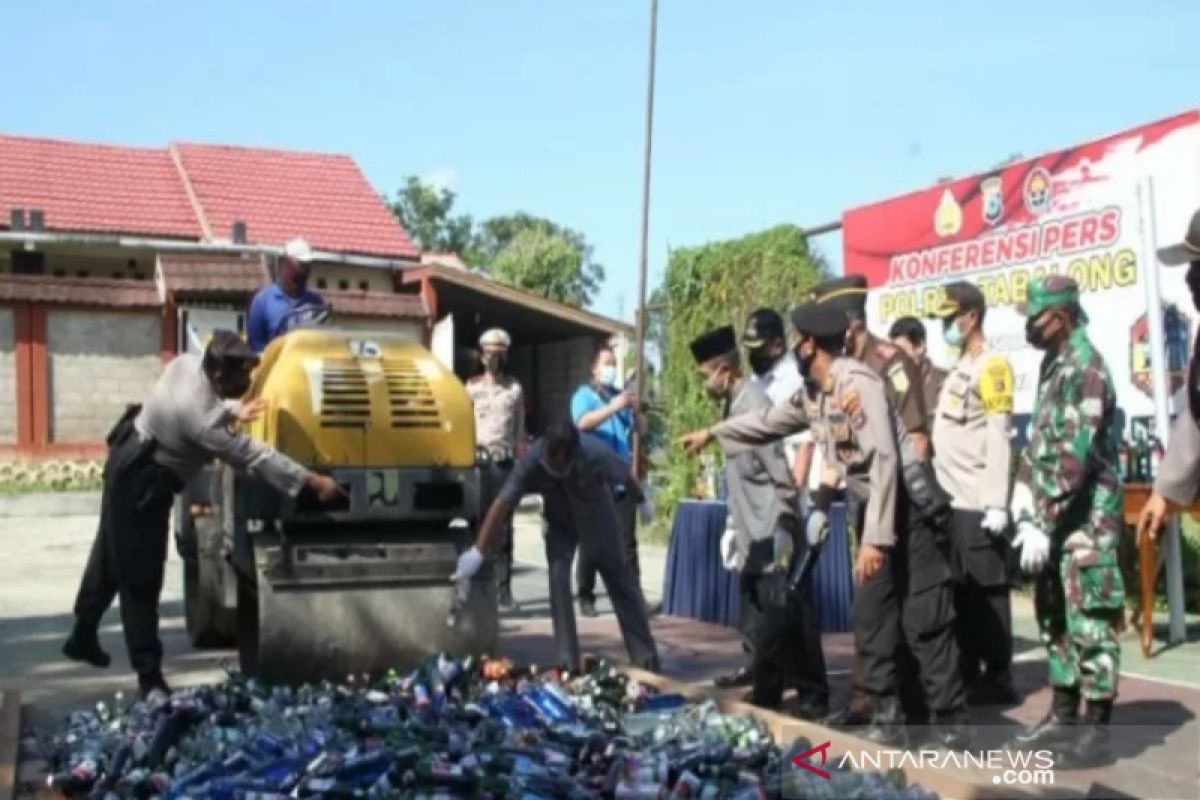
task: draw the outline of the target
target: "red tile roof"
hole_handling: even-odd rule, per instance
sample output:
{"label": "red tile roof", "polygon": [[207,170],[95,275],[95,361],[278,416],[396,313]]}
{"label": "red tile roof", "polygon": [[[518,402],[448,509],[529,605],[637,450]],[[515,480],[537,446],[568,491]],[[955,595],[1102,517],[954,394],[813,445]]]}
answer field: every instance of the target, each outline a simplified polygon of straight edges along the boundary
{"label": "red tile roof", "polygon": [[415,259],[420,255],[410,238],[352,160],[348,156],[212,145],[178,144],[173,146],[215,237],[228,237],[233,222],[238,219],[246,222],[250,242],[279,245],[296,236],[303,236],[315,250]]}
{"label": "red tile roof", "polygon": [[53,277],[42,275],[20,275],[0,274],[0,302],[22,301],[39,303],[124,308],[161,308],[161,301],[154,282],[118,279]]}
{"label": "red tile roof", "polygon": [[233,256],[164,254],[159,256],[159,271],[167,289],[180,296],[200,294],[210,296],[242,296],[253,293],[271,282],[271,276],[262,258]]}
{"label": "red tile roof", "polygon": [[165,150],[101,145],[0,135],[0,226],[8,227],[11,207],[26,208],[27,225],[30,207],[44,210],[46,230],[135,234],[196,239],[202,232],[169,153]]}
{"label": "red tile roof", "polygon": [[335,317],[340,314],[351,316],[404,318],[422,318],[428,315],[423,301],[418,295],[382,292],[340,291],[321,291],[321,296],[331,308]]}
{"label": "red tile roof", "polygon": [[125,147],[0,135],[0,228],[7,228],[12,207],[30,208],[43,209],[47,231],[144,235],[199,240],[205,236],[205,224],[212,239],[229,240],[234,220],[245,221],[250,243],[280,246],[292,237],[303,236],[315,250],[399,259],[418,259],[418,249],[349,156],[184,143],[161,149]]}

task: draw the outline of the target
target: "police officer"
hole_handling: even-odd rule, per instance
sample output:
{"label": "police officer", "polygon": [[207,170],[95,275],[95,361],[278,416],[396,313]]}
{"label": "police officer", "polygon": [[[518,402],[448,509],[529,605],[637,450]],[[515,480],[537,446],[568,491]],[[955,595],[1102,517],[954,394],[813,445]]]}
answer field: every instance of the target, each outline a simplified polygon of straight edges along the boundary
{"label": "police officer", "polygon": [[863,509],[854,574],[857,590],[854,596],[855,642],[860,684],[871,700],[872,724],[865,736],[875,742],[902,745],[907,737],[899,701],[896,656],[899,638],[906,640],[920,667],[919,674],[936,719],[935,738],[946,747],[963,747],[970,739],[954,637],[950,572],[925,516],[937,500],[929,494],[933,482],[920,472],[929,466],[918,458],[879,377],[859,361],[845,357],[847,324],[846,314],[829,305],[808,303],[793,311],[802,373],[808,375],[807,389],[790,404],[727,419],[712,428],[687,434],[678,441],[687,452],[696,453],[715,437],[728,454],[791,434],[810,424],[826,463],[815,508],[827,514],[839,477]]}
{"label": "police officer", "polygon": [[[217,329],[202,354],[179,354],[164,370],[145,405],[131,406],[109,433],[99,527],[76,597],[74,628],[62,648],[65,656],[106,668],[111,659],[99,644],[98,631],[102,616],[118,596],[128,654],[143,694],[168,689],[161,671],[162,647],[158,635],[158,604],[164,576],[169,514],[175,494],[213,458],[256,476],[292,498],[307,488],[324,504],[342,494],[334,479],[309,471],[277,451],[231,429],[231,410],[225,401],[245,395],[258,357],[235,333]],[[250,403],[236,413],[245,422],[262,411],[262,403]]]}
{"label": "police officer", "polygon": [[[847,334],[847,354],[865,364],[882,379],[892,407],[896,409],[918,457],[929,459],[930,409],[925,403],[921,375],[916,365],[903,349],[872,334],[866,326],[867,280],[862,275],[850,275],[822,283],[812,291],[812,301],[837,309],[846,315],[849,326]],[[897,656],[901,685],[901,697],[907,717],[912,721],[921,721],[929,714],[916,674],[916,663],[905,642],[901,639]],[[852,674],[852,688],[850,704],[826,720],[831,726],[861,725],[868,717],[867,697],[861,690],[857,661]],[[847,505],[847,515],[857,529],[861,529],[863,509],[851,493]]]}
{"label": "police officer", "polygon": [[[502,485],[524,445],[525,435],[525,413],[522,388],[519,382],[507,372],[508,351],[511,345],[510,336],[503,330],[493,327],[479,338],[480,357],[484,370],[482,374],[469,380],[466,387],[474,409],[477,446],[486,450],[496,471],[492,477],[497,486]],[[497,560],[497,578],[500,608],[508,610],[515,608],[511,587],[513,556],[513,531],[511,517],[504,522]]]}
{"label": "police officer", "polygon": [[[1155,477],[1153,491],[1140,516],[1138,526],[1138,535],[1157,537],[1169,512],[1190,507],[1200,495],[1200,354],[1194,345],[1187,375],[1188,412],[1179,415],[1172,429],[1169,445]],[[1170,267],[1188,264],[1186,279],[1196,309],[1200,312],[1200,209],[1194,214],[1182,240],[1176,244],[1159,250],[1159,261]],[[1200,331],[1196,342],[1200,345]]]}
{"label": "police officer", "polygon": [[[793,554],[804,547],[799,540],[799,497],[780,440],[729,456],[726,463],[729,500],[729,520],[721,544],[723,564],[739,574],[740,622],[751,653],[752,688],[747,701],[765,707],[777,707],[788,684],[794,685],[799,696],[798,716],[816,720],[827,712],[828,689],[819,629],[807,594],[787,591],[787,573]],[[709,331],[689,345],[709,397],[725,406],[725,418],[769,408],[773,403],[761,389],[743,376],[733,327],[726,326]]]}
{"label": "police officer", "polygon": [[[1020,551],[1021,569],[1035,577],[1035,606],[1040,636],[1047,652],[1054,704],[1043,721],[1017,735],[1016,742],[1022,749],[1060,749],[1059,763],[1076,766],[1094,765],[1103,759],[1119,674],[1120,645],[1116,630],[1122,624],[1125,592],[1116,549],[1122,526],[1122,487],[1117,468],[1116,395],[1106,362],[1088,337],[1077,284],[1070,277],[1054,275],[1032,282],[1023,309],[1027,316],[1026,337],[1031,346],[1044,351],[1031,426],[1032,436],[1021,465],[1011,505],[1018,529],[1012,545]],[[1083,720],[1078,716],[1081,695],[1087,702]]]}
{"label": "police officer", "polygon": [[939,482],[952,497],[953,513],[949,539],[955,582],[956,628],[963,678],[970,702],[980,704],[1008,704],[1016,701],[1010,671],[1012,656],[1011,613],[1007,569],[1008,494],[1012,451],[1009,440],[1014,393],[1013,371],[1007,359],[989,349],[982,327],[986,308],[985,297],[973,283],[962,281],[946,285],[944,301],[931,314],[941,320],[946,343],[962,353],[946,381],[937,405],[933,427],[934,465]]}
{"label": "police officer", "polygon": [[569,420],[552,423],[515,464],[502,490],[488,509],[473,546],[461,554],[452,581],[474,576],[494,546],[507,519],[524,493],[540,493],[544,499],[543,512],[547,525],[545,541],[549,570],[551,614],[559,664],[573,670],[581,665],[571,588],[571,567],[577,547],[585,552],[604,580],[630,659],[635,666],[658,672],[659,662],[640,588],[633,573],[627,569],[619,543],[618,516],[614,488],[619,485],[640,496],[640,486],[631,473],[630,466],[597,437],[582,433]]}
{"label": "police officer", "polygon": [[935,365],[929,356],[927,348],[927,331],[920,319],[912,316],[898,318],[889,329],[889,340],[909,356],[916,366],[921,380],[922,396],[926,410],[931,416],[930,425],[932,429],[933,417],[941,390],[949,371]]}

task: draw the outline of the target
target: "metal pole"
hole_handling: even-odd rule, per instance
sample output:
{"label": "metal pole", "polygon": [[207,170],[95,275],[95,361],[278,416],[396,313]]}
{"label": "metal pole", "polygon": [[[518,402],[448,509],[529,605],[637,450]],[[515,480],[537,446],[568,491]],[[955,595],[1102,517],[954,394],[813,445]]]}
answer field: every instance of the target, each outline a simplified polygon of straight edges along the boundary
{"label": "metal pole", "polygon": [[[636,325],[636,384],[639,409],[645,394],[644,365],[648,235],[654,96],[656,56],[657,0],[651,0],[650,8],[649,60],[648,65],[642,193],[642,207],[639,270],[639,288]],[[632,451],[634,475],[637,475],[640,462],[641,437],[636,425]]]}
{"label": "metal pole", "polygon": [[[1140,204],[1144,267],[1146,277],[1145,286],[1151,357],[1150,362],[1153,387],[1156,425],[1159,439],[1167,447],[1170,438],[1169,393],[1161,298],[1159,284],[1155,223],[1153,180],[1150,176],[1143,176],[1138,187]],[[1169,614],[1169,643],[1182,643],[1185,638],[1184,604],[1181,543],[1177,517],[1172,519],[1166,533],[1166,578]]]}

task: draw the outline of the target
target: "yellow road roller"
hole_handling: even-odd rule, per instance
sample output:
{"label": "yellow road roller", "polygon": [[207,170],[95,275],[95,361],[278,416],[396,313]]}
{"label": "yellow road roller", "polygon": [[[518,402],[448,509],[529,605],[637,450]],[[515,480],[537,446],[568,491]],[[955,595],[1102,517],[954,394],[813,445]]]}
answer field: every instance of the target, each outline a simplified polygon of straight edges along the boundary
{"label": "yellow road roller", "polygon": [[293,501],[254,478],[221,466],[210,467],[186,487],[177,505],[176,539],[184,567],[185,615],[189,636],[197,647],[224,647],[236,643],[242,672],[270,682],[297,683],[409,667],[425,655],[444,650],[461,655],[493,651],[499,627],[496,588],[490,565],[462,586],[449,582],[459,553],[470,546],[488,495],[488,467],[477,459],[472,407],[463,384],[427,350],[402,332],[342,330],[327,326],[296,329],[273,341],[262,356],[248,396],[265,400],[265,412],[248,426],[249,434],[313,469],[332,475],[346,491],[344,503],[324,508],[305,493]]}

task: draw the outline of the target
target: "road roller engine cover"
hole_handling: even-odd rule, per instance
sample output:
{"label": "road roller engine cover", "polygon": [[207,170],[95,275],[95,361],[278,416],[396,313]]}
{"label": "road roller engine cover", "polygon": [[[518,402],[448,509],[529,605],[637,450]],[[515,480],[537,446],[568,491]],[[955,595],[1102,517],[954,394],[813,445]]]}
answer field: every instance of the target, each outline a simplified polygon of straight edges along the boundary
{"label": "road roller engine cover", "polygon": [[184,562],[186,620],[189,634],[197,646],[224,646],[236,639],[242,670],[263,679],[285,681],[331,679],[407,665],[430,653],[481,654],[493,648],[498,628],[494,577],[488,568],[467,585],[449,583],[458,553],[470,546],[477,521],[488,500],[476,455],[473,411],[463,384],[428,351],[402,332],[372,332],[313,328],[295,330],[269,344],[247,397],[264,399],[265,411],[247,427],[250,434],[308,467],[332,475],[347,493],[341,505],[322,507],[305,492],[293,501],[251,477],[218,465],[199,475],[180,496],[176,519],[178,548]]}

